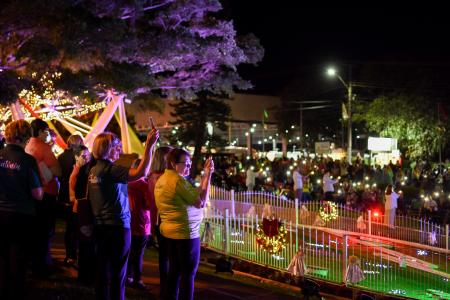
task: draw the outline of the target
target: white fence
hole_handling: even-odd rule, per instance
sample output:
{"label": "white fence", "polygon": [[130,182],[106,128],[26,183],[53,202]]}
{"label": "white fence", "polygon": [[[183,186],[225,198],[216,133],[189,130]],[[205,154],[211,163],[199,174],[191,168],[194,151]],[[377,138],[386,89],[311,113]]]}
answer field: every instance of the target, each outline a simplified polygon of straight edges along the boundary
{"label": "white fence", "polygon": [[[292,201],[283,198],[270,193],[260,192],[239,192],[229,191],[216,187],[212,187],[210,195],[210,206],[224,212],[227,208],[232,216],[239,215],[244,215],[248,216],[253,215],[262,216],[264,211],[270,205],[270,213],[281,219],[286,220],[295,224],[300,224],[323,227],[373,236],[377,236],[400,240],[438,248],[442,249],[449,250],[449,225],[441,226],[426,220],[405,216],[397,215],[395,219],[395,227],[392,228],[384,224],[384,215],[380,212],[375,213],[370,211],[362,212],[354,210],[343,205],[336,204],[338,218],[325,222],[321,221],[319,217],[319,212],[324,203],[320,202],[308,202],[301,204],[296,200]],[[360,226],[358,226],[358,217],[359,221]]]}
{"label": "white fence", "polygon": [[[307,270],[306,276],[343,284],[345,280],[345,272],[350,255],[356,255],[361,261],[360,265],[366,279],[354,284],[359,288],[371,290],[386,294],[399,295],[416,299],[434,299],[438,297],[450,300],[449,269],[450,256],[447,250],[440,251],[429,250],[426,245],[412,246],[399,243],[390,244],[381,240],[360,237],[353,237],[347,234],[329,230],[329,228],[303,224],[296,225],[290,220],[284,220],[283,223],[287,230],[284,249],[275,254],[270,254],[262,249],[256,242],[256,232],[262,220],[259,216],[263,209],[263,203],[253,204],[258,206],[257,214],[247,211],[243,214],[238,213],[240,205],[245,204],[245,201],[236,201],[235,213],[231,215],[230,208],[218,209],[214,207],[215,199],[205,210],[205,215],[202,232],[204,246],[221,253],[285,272],[290,262],[295,255],[298,249],[302,249]],[[293,207],[277,199],[280,206],[277,212],[285,212]],[[209,228],[210,234],[207,238],[205,227]],[[350,212],[348,218],[353,219]],[[220,193],[230,193],[221,190]]]}

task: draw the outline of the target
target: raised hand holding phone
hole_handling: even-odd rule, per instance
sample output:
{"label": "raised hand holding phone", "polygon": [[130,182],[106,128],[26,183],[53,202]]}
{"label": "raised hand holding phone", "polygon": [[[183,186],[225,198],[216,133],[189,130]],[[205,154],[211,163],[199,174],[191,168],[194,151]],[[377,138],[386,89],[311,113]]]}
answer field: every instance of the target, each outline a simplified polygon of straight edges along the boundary
{"label": "raised hand holding phone", "polygon": [[152,147],[154,146],[159,138],[159,130],[156,129],[153,122],[153,118],[150,116],[149,118],[151,126],[152,129],[149,132],[147,138],[147,144]]}
{"label": "raised hand holding phone", "polygon": [[205,162],[204,169],[205,174],[207,175],[211,175],[214,171],[214,162],[212,158],[212,156],[209,156]]}
{"label": "raised hand holding phone", "polygon": [[150,116],[149,118],[151,127],[152,129],[156,129],[156,127],[154,125],[153,118]]}

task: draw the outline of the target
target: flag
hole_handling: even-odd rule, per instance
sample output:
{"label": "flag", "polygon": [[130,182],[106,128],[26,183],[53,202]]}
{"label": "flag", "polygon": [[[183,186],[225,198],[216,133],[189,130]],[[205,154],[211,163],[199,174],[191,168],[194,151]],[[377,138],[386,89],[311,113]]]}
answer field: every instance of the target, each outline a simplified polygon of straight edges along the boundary
{"label": "flag", "polygon": [[347,120],[349,117],[347,110],[347,109],[344,103],[342,103],[342,118],[343,120]]}

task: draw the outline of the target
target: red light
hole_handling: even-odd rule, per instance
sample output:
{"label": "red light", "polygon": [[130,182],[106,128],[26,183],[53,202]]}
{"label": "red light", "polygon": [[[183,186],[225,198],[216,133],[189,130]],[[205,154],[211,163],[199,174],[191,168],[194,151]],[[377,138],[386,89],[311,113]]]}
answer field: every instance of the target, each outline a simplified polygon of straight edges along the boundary
{"label": "red light", "polygon": [[379,217],[379,212],[377,211],[376,210],[373,214],[373,215],[375,218]]}

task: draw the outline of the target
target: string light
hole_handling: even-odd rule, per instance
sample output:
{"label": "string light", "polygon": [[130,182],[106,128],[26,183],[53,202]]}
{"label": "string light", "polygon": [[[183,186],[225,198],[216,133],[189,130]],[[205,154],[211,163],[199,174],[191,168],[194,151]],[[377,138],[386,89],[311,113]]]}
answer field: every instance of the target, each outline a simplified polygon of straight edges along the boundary
{"label": "string light", "polygon": [[276,254],[282,251],[286,246],[286,230],[283,224],[279,221],[276,221],[278,229],[278,234],[271,237],[268,236],[264,231],[262,224],[258,226],[256,233],[256,241],[260,248],[266,252],[268,252],[271,254]]}
{"label": "string light", "polygon": [[[25,102],[28,107],[42,119],[46,121],[57,119],[66,119],[72,117],[79,117],[105,108],[107,104],[106,101],[102,101],[91,104],[86,104],[85,101],[76,96],[70,96],[67,92],[55,89],[55,82],[61,78],[61,73],[59,72],[51,73],[45,72],[38,81],[39,84],[43,89],[42,93],[38,91],[37,87],[33,86],[29,89],[24,89],[18,93],[18,97]],[[0,107],[0,120],[6,122],[10,119],[12,114],[9,107]],[[24,104],[19,104],[26,120],[35,117]],[[36,72],[31,74],[34,79],[38,76]]]}
{"label": "string light", "polygon": [[323,206],[321,206],[319,210],[319,214],[322,220],[326,222],[329,221],[337,219],[338,215],[338,212],[336,204],[330,201],[326,201]]}

